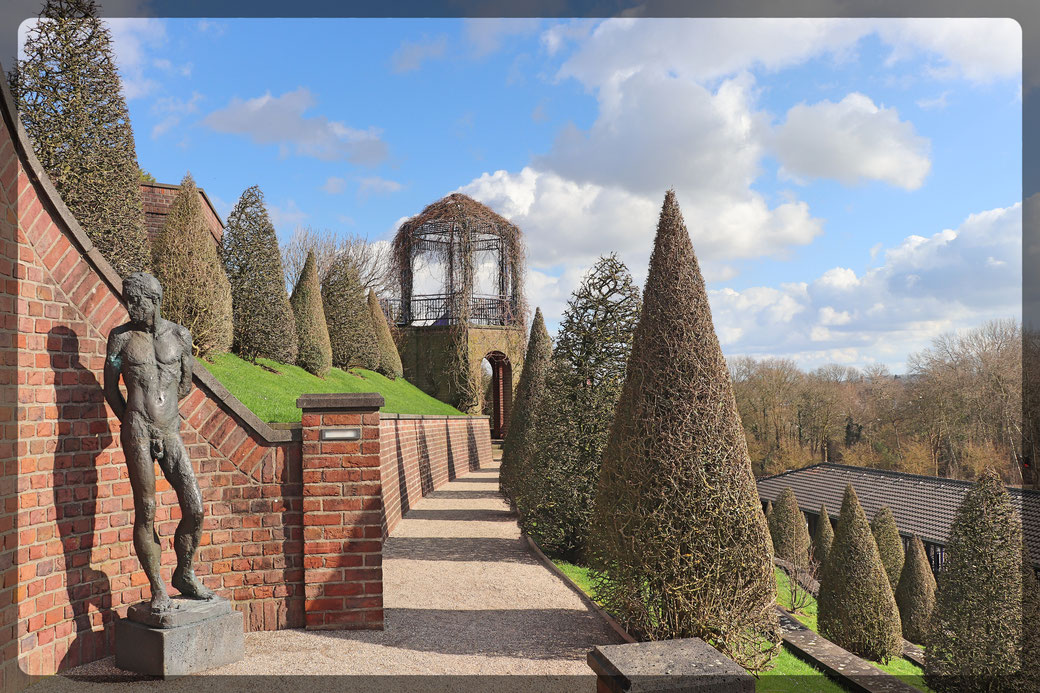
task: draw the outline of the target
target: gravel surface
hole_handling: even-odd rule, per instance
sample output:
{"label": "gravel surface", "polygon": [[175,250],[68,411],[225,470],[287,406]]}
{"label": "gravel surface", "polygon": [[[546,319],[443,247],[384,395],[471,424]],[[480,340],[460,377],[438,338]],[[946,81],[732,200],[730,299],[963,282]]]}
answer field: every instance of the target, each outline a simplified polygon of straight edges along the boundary
{"label": "gravel surface", "polygon": [[619,636],[566,585],[530,552],[504,499],[498,493],[498,466],[467,474],[424,498],[402,521],[384,546],[385,631],[319,631],[287,630],[246,634],[246,657],[240,662],[201,675],[166,681],[133,679],[107,658],[41,681],[31,688],[34,693],[61,691],[153,690],[190,692],[236,690],[270,693],[305,689],[310,693],[327,690],[376,691],[595,691],[595,680],[584,659],[593,645],[621,643]]}

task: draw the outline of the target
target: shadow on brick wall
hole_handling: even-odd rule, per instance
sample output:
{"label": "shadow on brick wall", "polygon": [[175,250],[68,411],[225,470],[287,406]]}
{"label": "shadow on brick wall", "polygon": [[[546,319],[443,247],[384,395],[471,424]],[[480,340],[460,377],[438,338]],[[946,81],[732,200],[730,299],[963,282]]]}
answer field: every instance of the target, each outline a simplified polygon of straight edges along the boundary
{"label": "shadow on brick wall", "polygon": [[[53,327],[47,335],[47,348],[54,377],[55,401],[58,412],[52,486],[57,527],[63,549],[66,590],[73,615],[73,640],[57,668],[61,671],[107,654],[106,637],[113,619],[111,584],[109,575],[90,566],[97,528],[96,514],[99,502],[98,457],[113,444],[113,435],[108,422],[102,387],[92,371],[81,362],[79,338],[69,327]],[[117,528],[105,526],[102,530],[115,544]],[[119,513],[106,513],[111,520]]]}

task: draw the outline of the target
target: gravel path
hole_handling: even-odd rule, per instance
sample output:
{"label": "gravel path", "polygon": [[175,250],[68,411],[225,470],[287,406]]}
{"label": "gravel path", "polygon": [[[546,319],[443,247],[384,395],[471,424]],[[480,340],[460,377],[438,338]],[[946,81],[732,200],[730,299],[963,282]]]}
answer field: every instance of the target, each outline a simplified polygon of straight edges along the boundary
{"label": "gravel path", "polygon": [[108,658],[42,681],[31,688],[34,693],[48,691],[154,690],[191,692],[234,689],[270,693],[306,688],[309,693],[326,690],[379,691],[413,690],[474,691],[595,691],[595,680],[584,659],[593,645],[621,642],[607,624],[529,551],[504,500],[498,493],[498,467],[477,471],[449,483],[420,502],[398,526],[384,547],[385,631],[279,631],[247,634],[245,660],[202,675],[177,680],[120,682],[114,679],[127,675]]}

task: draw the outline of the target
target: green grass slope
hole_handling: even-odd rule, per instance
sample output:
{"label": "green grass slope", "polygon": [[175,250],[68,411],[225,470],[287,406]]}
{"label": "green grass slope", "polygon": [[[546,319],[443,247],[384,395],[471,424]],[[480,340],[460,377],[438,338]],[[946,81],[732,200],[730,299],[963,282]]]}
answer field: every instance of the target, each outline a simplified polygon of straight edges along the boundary
{"label": "green grass slope", "polygon": [[232,354],[216,355],[213,361],[199,360],[228,390],[261,419],[267,422],[300,422],[302,412],[294,405],[299,395],[317,393],[352,393],[379,392],[385,399],[385,405],[380,411],[388,413],[434,415],[462,415],[457,409],[426,394],[402,378],[391,380],[378,373],[362,369],[355,369],[349,372],[334,367],[323,380],[298,367],[260,358],[253,364]]}

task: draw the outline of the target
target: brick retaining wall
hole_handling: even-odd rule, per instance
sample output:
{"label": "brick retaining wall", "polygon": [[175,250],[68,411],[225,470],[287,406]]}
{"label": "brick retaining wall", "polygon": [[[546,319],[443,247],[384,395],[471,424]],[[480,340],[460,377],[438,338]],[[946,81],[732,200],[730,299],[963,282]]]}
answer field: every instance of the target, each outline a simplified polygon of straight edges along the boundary
{"label": "brick retaining wall", "polygon": [[[108,332],[128,318],[121,302],[121,281],[87,238],[47,179],[14,118],[7,84],[2,84],[0,144],[0,424],[4,434],[0,447],[0,690],[17,690],[31,683],[31,676],[51,674],[111,654],[114,619],[147,595],[147,582],[132,548],[133,502],[119,439],[119,424],[102,397],[102,371]],[[300,430],[272,430],[226,391],[205,368],[196,365],[193,391],[181,402],[182,434],[197,473],[204,500],[204,532],[195,570],[204,583],[243,612],[250,631],[305,626],[304,553],[304,503]],[[378,467],[393,473],[384,489],[393,490],[382,505],[393,510],[375,523],[380,535],[399,520],[402,496],[411,500],[469,468],[490,462],[490,442],[486,419],[402,419],[391,415],[380,422],[379,441],[401,437],[402,445],[388,445]],[[173,564],[172,535],[180,514],[175,495],[157,468],[157,529],[163,541],[163,578],[169,583]],[[397,464],[406,471],[401,484]]]}

